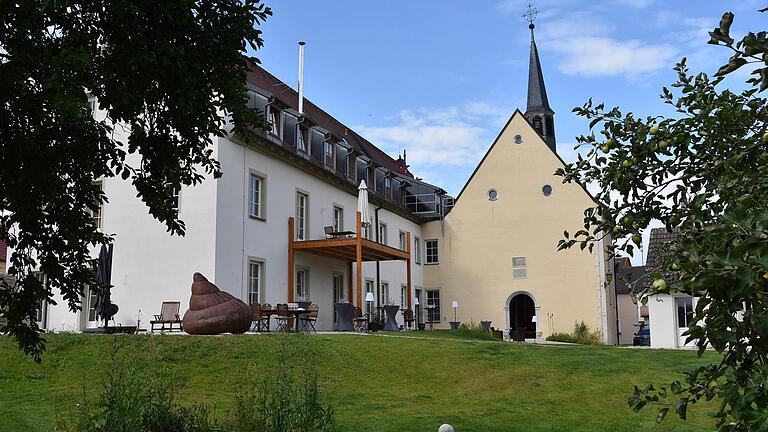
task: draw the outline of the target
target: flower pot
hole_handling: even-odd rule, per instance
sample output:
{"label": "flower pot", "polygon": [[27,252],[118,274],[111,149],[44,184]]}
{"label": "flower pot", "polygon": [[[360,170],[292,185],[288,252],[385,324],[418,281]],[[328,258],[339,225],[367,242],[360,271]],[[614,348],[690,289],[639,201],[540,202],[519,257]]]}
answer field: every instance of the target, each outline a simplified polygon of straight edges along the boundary
{"label": "flower pot", "polygon": [[490,331],[490,329],[491,321],[482,320],[484,321],[480,321],[481,326],[484,330],[489,331]]}
{"label": "flower pot", "polygon": [[461,322],[459,321],[453,321],[449,322],[449,323],[452,330],[456,330],[459,329]]}

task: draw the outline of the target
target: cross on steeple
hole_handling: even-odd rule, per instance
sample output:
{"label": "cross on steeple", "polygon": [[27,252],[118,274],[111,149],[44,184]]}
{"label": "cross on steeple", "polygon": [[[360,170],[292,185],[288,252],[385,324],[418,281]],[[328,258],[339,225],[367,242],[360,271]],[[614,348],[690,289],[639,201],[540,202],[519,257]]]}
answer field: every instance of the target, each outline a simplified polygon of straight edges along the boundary
{"label": "cross on steeple", "polygon": [[526,11],[520,16],[525,19],[529,22],[529,28],[533,29],[535,27],[534,22],[537,15],[539,11],[530,3],[529,2]]}

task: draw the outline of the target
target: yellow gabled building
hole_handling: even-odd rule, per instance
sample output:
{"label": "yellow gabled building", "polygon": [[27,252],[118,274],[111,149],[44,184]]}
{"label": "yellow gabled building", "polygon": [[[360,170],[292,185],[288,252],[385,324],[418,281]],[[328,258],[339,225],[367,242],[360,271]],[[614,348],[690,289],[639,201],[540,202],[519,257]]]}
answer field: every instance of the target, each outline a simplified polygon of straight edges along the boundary
{"label": "yellow gabled building", "polygon": [[613,261],[606,256],[603,241],[596,244],[592,252],[576,248],[558,252],[557,245],[565,230],[573,231],[583,226],[583,211],[595,203],[589,193],[579,184],[565,184],[553,173],[565,164],[556,152],[553,113],[548,102],[541,67],[531,24],[531,44],[528,104],[525,115],[517,110],[505,125],[460,192],[451,211],[441,220],[426,223],[421,227],[425,244],[424,287],[420,298],[423,321],[435,321],[437,327],[447,327],[454,318],[453,301],[458,302],[457,319],[462,322],[489,320],[494,328],[504,330],[505,337],[516,339],[543,339],[555,332],[571,332],[575,322],[584,322],[592,329],[600,330],[605,343],[616,343],[616,314],[614,286],[611,280]]}

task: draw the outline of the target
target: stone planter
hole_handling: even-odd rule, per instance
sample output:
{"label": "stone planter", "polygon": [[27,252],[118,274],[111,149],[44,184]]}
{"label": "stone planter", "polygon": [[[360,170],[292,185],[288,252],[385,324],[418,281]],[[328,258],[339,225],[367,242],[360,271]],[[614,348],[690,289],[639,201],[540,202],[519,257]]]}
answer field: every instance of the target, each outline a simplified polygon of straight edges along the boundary
{"label": "stone planter", "polygon": [[491,321],[486,321],[484,320],[479,322],[482,328],[486,331],[490,331]]}
{"label": "stone planter", "polygon": [[452,330],[456,330],[459,329],[461,322],[459,321],[453,321],[449,322],[449,323]]}

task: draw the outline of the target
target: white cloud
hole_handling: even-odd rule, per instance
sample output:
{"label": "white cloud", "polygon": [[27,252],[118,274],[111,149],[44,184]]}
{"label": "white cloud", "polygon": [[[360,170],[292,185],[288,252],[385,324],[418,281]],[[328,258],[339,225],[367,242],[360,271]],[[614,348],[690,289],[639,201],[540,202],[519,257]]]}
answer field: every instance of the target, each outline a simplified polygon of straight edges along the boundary
{"label": "white cloud", "polygon": [[403,149],[407,149],[407,159],[412,171],[426,180],[444,187],[451,192],[457,192],[456,188],[461,186],[466,179],[464,175],[458,176],[452,174],[458,171],[465,172],[477,164],[495,136],[514,112],[512,108],[479,101],[473,101],[454,106],[432,109],[405,110],[393,117],[391,124],[380,126],[361,126],[355,127],[362,135],[390,154],[401,153]]}

